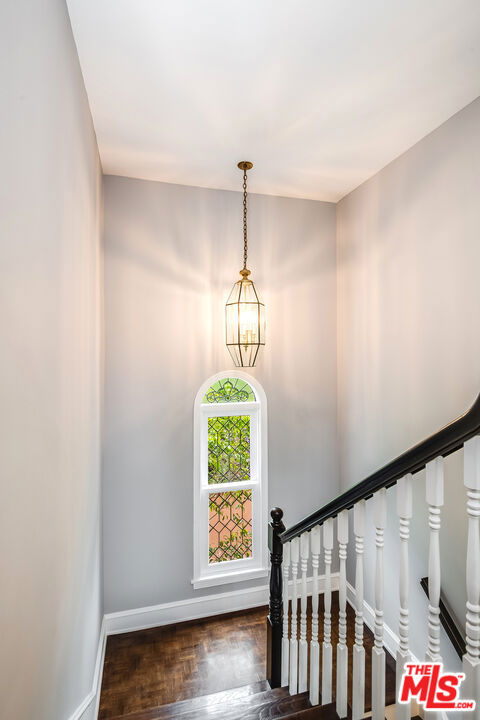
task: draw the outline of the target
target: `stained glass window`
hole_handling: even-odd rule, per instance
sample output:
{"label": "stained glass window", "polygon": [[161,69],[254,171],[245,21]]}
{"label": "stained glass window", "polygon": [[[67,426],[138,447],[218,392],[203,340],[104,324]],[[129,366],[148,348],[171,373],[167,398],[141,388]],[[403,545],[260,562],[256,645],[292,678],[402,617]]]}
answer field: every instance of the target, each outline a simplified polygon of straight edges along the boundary
{"label": "stained glass window", "polygon": [[220,416],[208,418],[208,484],[250,481],[250,416]]}
{"label": "stained glass window", "polygon": [[209,563],[215,563],[252,557],[252,490],[245,489],[234,492],[218,493],[210,493],[209,498]]}
{"label": "stained glass window", "polygon": [[215,376],[208,381],[196,398],[194,432],[195,443],[194,462],[194,573],[193,584],[195,588],[207,587],[225,582],[231,582],[265,576],[267,572],[267,548],[266,527],[268,520],[266,501],[266,403],[262,389],[254,378],[237,376],[234,371]]}
{"label": "stained glass window", "polygon": [[247,382],[239,378],[225,378],[214,382],[206,392],[202,402],[210,404],[215,403],[240,402],[255,402],[256,398],[253,390]]}

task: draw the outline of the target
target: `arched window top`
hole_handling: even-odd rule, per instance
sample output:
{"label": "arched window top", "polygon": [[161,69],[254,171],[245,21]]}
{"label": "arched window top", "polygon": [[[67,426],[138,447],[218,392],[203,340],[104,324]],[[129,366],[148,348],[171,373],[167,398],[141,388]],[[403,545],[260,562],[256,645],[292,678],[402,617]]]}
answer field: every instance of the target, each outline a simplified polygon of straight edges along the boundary
{"label": "arched window top", "polygon": [[202,404],[225,403],[250,402],[255,402],[257,398],[253,389],[245,380],[237,377],[226,377],[218,380],[211,385],[206,392],[202,400]]}

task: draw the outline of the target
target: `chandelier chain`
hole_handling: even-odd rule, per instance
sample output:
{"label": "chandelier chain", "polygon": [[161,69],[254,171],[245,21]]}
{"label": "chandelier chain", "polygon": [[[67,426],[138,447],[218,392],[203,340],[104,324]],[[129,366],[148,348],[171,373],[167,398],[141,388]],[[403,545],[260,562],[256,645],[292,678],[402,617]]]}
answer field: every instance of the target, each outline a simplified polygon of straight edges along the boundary
{"label": "chandelier chain", "polygon": [[247,267],[247,254],[248,250],[247,239],[247,171],[244,167],[243,176],[243,223],[244,245],[244,262],[243,269],[245,270]]}

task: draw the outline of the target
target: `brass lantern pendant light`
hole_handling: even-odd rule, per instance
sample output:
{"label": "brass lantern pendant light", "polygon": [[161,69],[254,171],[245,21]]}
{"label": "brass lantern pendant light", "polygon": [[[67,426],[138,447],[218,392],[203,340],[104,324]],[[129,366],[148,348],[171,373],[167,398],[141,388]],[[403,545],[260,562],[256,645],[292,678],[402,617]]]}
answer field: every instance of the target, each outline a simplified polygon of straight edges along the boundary
{"label": "brass lantern pendant light", "polygon": [[264,304],[260,302],[254,283],[249,277],[251,273],[247,266],[247,171],[253,167],[252,162],[243,161],[237,164],[243,172],[243,224],[244,246],[244,259],[243,268],[240,272],[241,279],[235,283],[227,300],[225,316],[226,320],[226,345],[234,362],[237,367],[254,367],[258,357],[260,348],[265,345],[265,309]]}

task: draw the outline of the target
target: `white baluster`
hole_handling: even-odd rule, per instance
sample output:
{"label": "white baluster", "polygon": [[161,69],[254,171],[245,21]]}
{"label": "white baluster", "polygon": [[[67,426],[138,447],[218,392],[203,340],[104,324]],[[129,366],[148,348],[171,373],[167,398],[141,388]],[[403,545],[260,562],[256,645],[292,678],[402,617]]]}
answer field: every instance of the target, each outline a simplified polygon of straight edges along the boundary
{"label": "white baluster", "polygon": [[329,518],[324,522],[323,529],[324,558],[325,566],[324,614],[324,636],[322,648],[322,705],[330,704],[332,701],[332,655],[331,632],[331,599],[332,595],[331,586],[331,569],[333,542],[333,519]]}
{"label": "white baluster", "polygon": [[[425,659],[430,662],[441,662],[440,649],[440,611],[439,607],[441,587],[441,573],[439,535],[441,524],[441,508],[443,504],[443,489],[444,479],[443,458],[439,457],[426,464],[426,501],[428,505],[430,534],[429,547],[428,578],[429,601],[428,614],[428,645]],[[430,711],[424,714],[431,720],[441,719],[441,712]]]}
{"label": "white baluster", "polygon": [[355,592],[355,642],[353,650],[353,675],[352,698],[352,720],[359,720],[364,717],[365,677],[365,651],[363,643],[364,632],[363,621],[363,612],[364,592],[363,561],[365,526],[365,500],[361,500],[354,506],[354,526],[356,557]]}
{"label": "white baluster", "polygon": [[386,524],[386,491],[383,487],[373,497],[376,533],[376,559],[375,582],[375,610],[374,633],[374,646],[372,650],[372,720],[384,720],[385,716],[385,652],[383,646],[383,560],[384,532]]}
{"label": "white baluster", "polygon": [[281,681],[281,686],[286,687],[289,683],[289,627],[289,590],[288,586],[290,566],[290,542],[286,542],[283,547],[283,562],[282,566],[283,578],[283,584],[282,588],[283,598],[283,618],[282,641],[282,658]]}
{"label": "white baluster", "polygon": [[310,540],[308,531],[301,535],[300,540],[301,576],[301,604],[300,627],[299,658],[298,692],[301,693],[307,690],[308,645],[307,640],[307,566],[309,555],[309,544]]}
{"label": "white baluster", "polygon": [[428,647],[426,655],[426,659],[431,662],[437,662],[441,661],[440,652],[440,629],[439,608],[441,581],[439,534],[441,524],[440,509],[443,505],[443,458],[439,457],[427,464],[426,469],[426,501],[428,505],[430,534],[429,549],[428,579],[429,601],[428,630]]}
{"label": "white baluster", "polygon": [[337,647],[337,666],[336,689],[336,710],[339,717],[343,718],[347,717],[348,670],[348,648],[346,644],[347,631],[346,614],[346,567],[348,536],[348,510],[341,511],[337,518],[337,537],[339,545],[340,570],[339,575],[339,639]]}
{"label": "white baluster", "polygon": [[289,686],[290,695],[297,695],[298,683],[298,652],[297,629],[297,610],[298,606],[297,589],[299,551],[299,539],[298,537],[291,541],[292,586],[291,617],[290,661]]}
{"label": "white baluster", "polygon": [[480,437],[476,436],[464,444],[464,483],[467,489],[468,540],[467,545],[466,572],[467,599],[466,608],[466,652],[463,658],[463,669],[465,676],[462,694],[464,698],[476,700],[477,706],[475,713],[480,717],[480,534],[479,520],[480,516]]}
{"label": "white baluster", "polygon": [[398,695],[405,664],[410,660],[409,643],[409,612],[408,605],[409,583],[409,558],[408,554],[409,526],[412,515],[412,475],[408,474],[398,481],[396,490],[397,508],[397,514],[399,518],[400,552],[399,585],[400,616],[399,623],[399,645],[396,656],[396,720],[408,720],[411,716],[411,708],[410,703],[398,703]]}
{"label": "white baluster", "polygon": [[316,525],[310,532],[312,560],[313,579],[312,590],[312,621],[311,632],[310,655],[310,701],[312,705],[319,705],[319,645],[318,641],[319,619],[318,610],[319,604],[318,591],[318,573],[320,549],[320,526]]}

